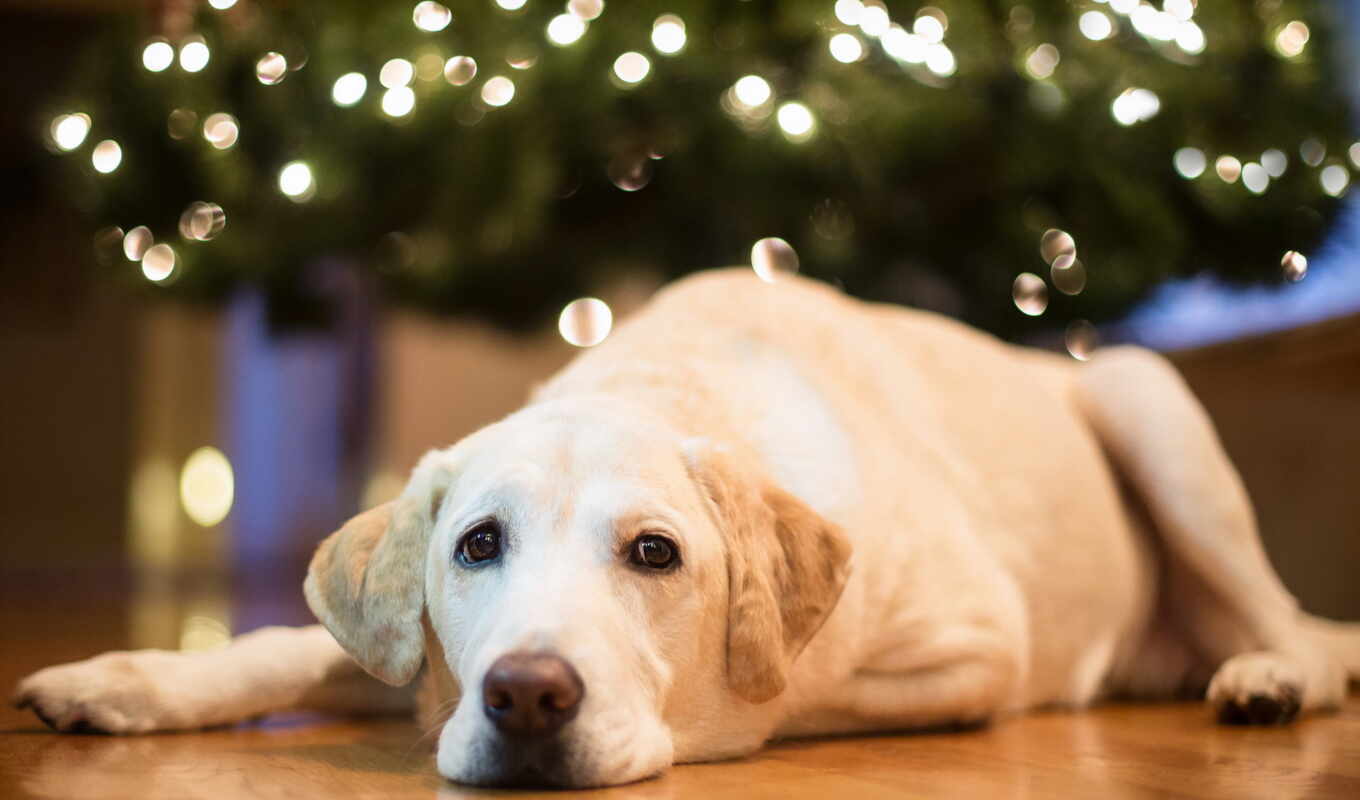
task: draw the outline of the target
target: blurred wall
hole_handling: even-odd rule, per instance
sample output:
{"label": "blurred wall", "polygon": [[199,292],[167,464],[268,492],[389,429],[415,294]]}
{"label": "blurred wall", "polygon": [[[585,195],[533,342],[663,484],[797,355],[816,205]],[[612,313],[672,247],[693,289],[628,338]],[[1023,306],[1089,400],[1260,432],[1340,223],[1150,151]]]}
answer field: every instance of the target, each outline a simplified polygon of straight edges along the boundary
{"label": "blurred wall", "polygon": [[1288,331],[1180,353],[1173,357],[1192,388],[1206,406],[1253,499],[1268,552],[1286,584],[1310,612],[1360,620],[1360,314]]}

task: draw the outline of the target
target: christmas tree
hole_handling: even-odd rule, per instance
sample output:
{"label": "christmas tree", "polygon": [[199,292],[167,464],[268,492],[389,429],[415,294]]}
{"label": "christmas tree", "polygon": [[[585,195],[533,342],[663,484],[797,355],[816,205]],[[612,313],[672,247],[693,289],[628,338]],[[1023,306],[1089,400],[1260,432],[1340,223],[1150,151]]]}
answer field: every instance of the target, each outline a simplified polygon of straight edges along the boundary
{"label": "christmas tree", "polygon": [[870,0],[609,0],[450,0],[431,2],[168,0],[145,18],[129,19],[85,53],[79,80],[54,95],[49,143],[70,196],[90,215],[102,270],[152,291],[186,299],[220,300],[243,283],[262,287],[285,323],[314,319],[319,309],[310,267],[334,260],[357,265],[387,297],[440,312],[472,313],[510,326],[536,324],[625,271],[643,269],[664,277],[749,259],[757,239],[782,238],[757,250],[860,296],[938,308],[1013,338],[1080,319],[1111,319],[1165,277],[1207,270],[1244,282],[1298,278],[1304,255],[1321,239],[1360,158],[1336,75],[1326,4],[1289,0],[1197,4],[1196,0],[931,0],[932,4]]}

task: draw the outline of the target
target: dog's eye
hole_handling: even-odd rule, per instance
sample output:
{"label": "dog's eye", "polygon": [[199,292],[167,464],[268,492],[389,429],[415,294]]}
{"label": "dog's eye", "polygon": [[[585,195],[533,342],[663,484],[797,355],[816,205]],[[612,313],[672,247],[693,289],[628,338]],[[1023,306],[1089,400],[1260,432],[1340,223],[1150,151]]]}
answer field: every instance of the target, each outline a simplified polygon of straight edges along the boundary
{"label": "dog's eye", "polygon": [[457,548],[457,557],[464,565],[471,565],[496,558],[501,552],[501,536],[499,526],[494,522],[489,521],[480,524],[463,536]]}
{"label": "dog's eye", "polygon": [[644,535],[637,538],[631,546],[630,559],[634,564],[656,570],[666,569],[671,566],[677,561],[678,553],[677,549],[673,542],[663,536],[655,535]]}

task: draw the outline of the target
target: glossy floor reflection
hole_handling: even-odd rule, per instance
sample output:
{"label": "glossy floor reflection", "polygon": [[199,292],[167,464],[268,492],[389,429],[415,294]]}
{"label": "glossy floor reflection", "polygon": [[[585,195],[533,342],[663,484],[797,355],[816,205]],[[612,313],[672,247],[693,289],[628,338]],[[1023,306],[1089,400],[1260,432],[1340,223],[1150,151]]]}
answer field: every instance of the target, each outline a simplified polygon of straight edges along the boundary
{"label": "glossy floor reflection", "polygon": [[[785,742],[744,761],[676,768],[663,778],[594,793],[615,798],[809,798],[950,797],[1061,798],[1091,797],[1360,798],[1360,698],[1353,698],[1343,713],[1272,730],[1216,727],[1199,705],[1111,706],[1082,714],[1041,714],[970,732]],[[373,797],[394,798],[453,798],[513,794],[464,789],[441,781],[433,772],[432,744],[413,723],[403,720],[339,720],[297,715],[215,731],[142,737],[61,736],[48,732],[31,716],[6,708],[0,714],[0,798],[104,799]],[[145,634],[147,593],[119,575],[0,575],[0,653],[0,680],[7,690],[18,677],[39,666],[128,645]],[[221,591],[235,621],[265,615],[289,624],[306,619],[295,589],[280,581],[265,581],[270,590],[239,586]],[[164,619],[201,617],[205,603],[202,580],[155,592]]]}

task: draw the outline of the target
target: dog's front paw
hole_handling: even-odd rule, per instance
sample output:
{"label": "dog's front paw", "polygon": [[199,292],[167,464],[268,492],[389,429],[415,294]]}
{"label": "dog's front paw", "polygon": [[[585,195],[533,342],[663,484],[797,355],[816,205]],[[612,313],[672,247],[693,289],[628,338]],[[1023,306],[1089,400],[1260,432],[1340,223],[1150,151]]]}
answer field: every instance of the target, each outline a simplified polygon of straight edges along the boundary
{"label": "dog's front paw", "polygon": [[1256,652],[1237,655],[1224,663],[1212,679],[1207,692],[1207,699],[1216,712],[1220,722],[1227,724],[1271,725],[1287,724],[1297,716],[1301,708],[1305,678],[1300,667],[1284,655],[1271,652]]}
{"label": "dog's front paw", "polygon": [[30,708],[47,725],[57,731],[73,733],[140,733],[163,727],[165,706],[155,681],[149,675],[145,665],[137,663],[137,653],[110,653],[89,660],[51,667],[38,671],[20,682],[13,697],[15,708]]}

